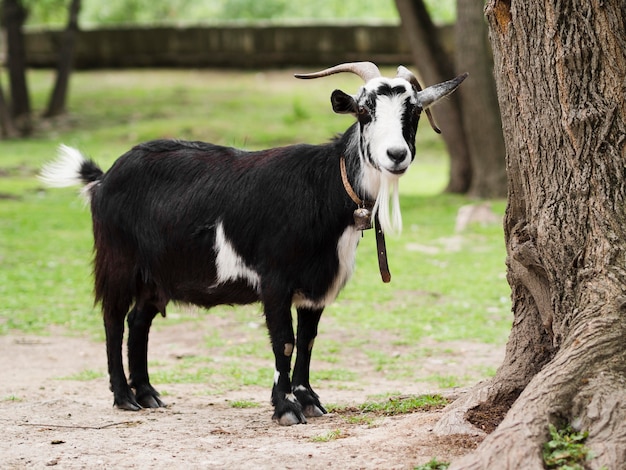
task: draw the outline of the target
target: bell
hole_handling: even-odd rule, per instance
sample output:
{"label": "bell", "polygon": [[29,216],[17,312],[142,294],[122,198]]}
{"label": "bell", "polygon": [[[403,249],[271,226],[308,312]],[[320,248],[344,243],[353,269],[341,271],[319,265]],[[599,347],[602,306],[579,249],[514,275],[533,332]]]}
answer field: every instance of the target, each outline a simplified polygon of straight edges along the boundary
{"label": "bell", "polygon": [[353,214],[355,225],[356,230],[366,230],[372,228],[372,222],[371,218],[372,214],[370,210],[361,207],[356,209]]}

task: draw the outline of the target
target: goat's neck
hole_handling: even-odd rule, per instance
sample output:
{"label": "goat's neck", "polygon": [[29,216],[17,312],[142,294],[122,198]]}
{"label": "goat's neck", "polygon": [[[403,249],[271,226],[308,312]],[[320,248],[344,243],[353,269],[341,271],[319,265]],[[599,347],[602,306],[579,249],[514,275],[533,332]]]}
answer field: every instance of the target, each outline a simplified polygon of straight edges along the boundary
{"label": "goat's neck", "polygon": [[360,136],[358,126],[354,126],[348,130],[344,136],[345,146],[342,153],[345,156],[348,178],[359,197],[364,200],[375,201],[378,195],[380,188],[380,172],[367,163],[360,150]]}
{"label": "goat's neck", "polygon": [[402,229],[402,220],[400,210],[397,176],[381,173],[380,169],[373,167],[361,152],[360,139],[358,126],[353,126],[349,131],[346,148],[344,152],[347,167],[348,177],[361,199],[375,201],[374,212],[378,214],[384,233],[399,233]]}

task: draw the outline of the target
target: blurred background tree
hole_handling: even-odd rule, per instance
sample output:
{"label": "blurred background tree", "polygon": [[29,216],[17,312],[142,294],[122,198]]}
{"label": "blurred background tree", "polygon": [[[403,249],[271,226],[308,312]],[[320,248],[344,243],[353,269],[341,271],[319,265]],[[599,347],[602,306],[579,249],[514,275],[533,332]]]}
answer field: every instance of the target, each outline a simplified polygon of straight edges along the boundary
{"label": "blurred background tree", "polygon": [[28,135],[32,132],[31,106],[26,77],[26,62],[23,30],[28,14],[28,8],[22,0],[4,0],[2,6],[2,23],[6,33],[6,62],[9,75],[10,95],[10,101],[0,100],[0,104],[10,108],[2,110],[2,114],[10,119],[11,123],[2,133],[9,133],[14,129],[22,136]]}
{"label": "blurred background tree", "polygon": [[27,64],[25,49],[24,27],[34,10],[40,20],[52,21],[62,12],[66,19],[67,25],[62,43],[59,50],[59,58],[55,83],[45,116],[51,117],[64,113],[68,89],[75,41],[78,30],[78,16],[82,0],[3,0],[1,4],[1,23],[6,32],[6,65],[9,75],[10,99],[6,99],[0,82],[0,135],[5,137],[24,136],[30,135],[33,129],[32,111],[26,74]]}
{"label": "blurred background tree", "polygon": [[455,54],[449,54],[441,42],[426,2],[422,0],[395,0],[400,14],[405,35],[410,42],[415,64],[427,85],[437,83],[463,72],[469,72],[470,78],[451,98],[439,104],[433,112],[440,125],[450,158],[450,176],[446,191],[456,193],[466,193],[478,197],[505,197],[507,189],[505,166],[505,150],[494,79],[492,54],[487,35],[487,25],[483,12],[485,0],[456,0],[457,16],[455,27]]}

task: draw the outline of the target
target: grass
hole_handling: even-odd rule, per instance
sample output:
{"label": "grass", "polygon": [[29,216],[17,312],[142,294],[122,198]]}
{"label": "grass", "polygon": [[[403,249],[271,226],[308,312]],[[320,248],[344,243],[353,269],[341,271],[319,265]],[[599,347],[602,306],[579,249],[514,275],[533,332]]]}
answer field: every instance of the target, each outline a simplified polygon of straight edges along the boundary
{"label": "grass", "polygon": [[423,395],[411,396],[392,395],[385,399],[371,400],[355,406],[327,405],[328,411],[343,414],[351,413],[370,414],[380,416],[390,416],[430,410],[444,407],[450,402],[440,395]]}
{"label": "grass", "polygon": [[310,440],[313,442],[320,443],[328,442],[339,439],[347,437],[346,432],[340,429],[334,429],[320,435],[312,437]]}
{"label": "grass", "polygon": [[[15,332],[46,335],[54,325],[69,334],[86,335],[102,342],[104,337],[100,314],[93,305],[91,267],[92,243],[89,212],[74,189],[45,190],[34,177],[43,163],[53,158],[59,143],[77,146],[106,168],[133,144],[145,140],[164,137],[196,139],[254,149],[300,142],[322,142],[351,125],[350,116],[332,114],[328,95],[336,87],[351,93],[361,85],[357,77],[338,75],[323,80],[301,81],[292,78],[293,70],[242,72],[202,70],[79,71],[72,76],[68,116],[41,124],[32,139],[2,141],[0,153],[0,331],[0,335]],[[449,354],[457,340],[503,345],[511,323],[509,290],[505,277],[505,253],[501,225],[473,225],[460,234],[454,231],[456,213],[461,206],[476,202],[462,196],[441,194],[447,180],[448,165],[441,140],[424,121],[418,132],[416,161],[401,183],[404,234],[386,239],[393,282],[383,285],[378,274],[373,232],[366,232],[358,251],[356,273],[335,304],[324,313],[314,357],[329,367],[313,367],[313,380],[351,383],[360,379],[339,361],[359,349],[383,372],[401,380],[414,380],[415,363],[432,354]],[[203,356],[182,359],[173,367],[157,365],[150,375],[155,383],[211,383],[216,390],[272,382],[272,361],[259,306],[214,308],[211,314],[233,326],[236,339],[222,337],[219,330],[206,333]],[[28,74],[34,109],[43,110],[52,82],[52,73],[38,70]],[[167,324],[184,322],[194,329],[202,316],[197,311],[170,305]],[[433,377],[432,381],[455,385],[463,381],[462,377]],[[504,201],[491,201],[495,213],[504,214]],[[385,356],[391,345],[403,352],[397,356]],[[432,349],[432,343],[445,342],[445,347]],[[165,328],[166,322],[156,320],[155,328]],[[342,341],[330,338],[339,331]],[[419,346],[427,339],[430,346]]]}
{"label": "grass", "polygon": [[87,369],[71,375],[69,376],[59,378],[63,380],[88,381],[105,377],[107,373],[103,370],[95,370]]}
{"label": "grass", "polygon": [[15,402],[21,402],[23,399],[15,395],[10,395],[3,398],[2,401]]}
{"label": "grass", "polygon": [[[86,2],[81,9],[81,26],[120,24],[161,24],[165,23],[182,24],[210,23],[217,21],[240,21],[270,20],[274,22],[290,24],[300,21],[399,21],[399,16],[393,1],[370,0],[357,2],[337,2],[329,0],[319,0],[315,3],[304,1],[291,1],[287,2],[280,0],[259,2],[251,0],[236,1],[218,0],[192,2],[183,0],[152,2],[130,2],[122,0],[109,0],[105,9],[96,3]],[[64,9],[50,7],[49,2],[32,2],[27,24],[51,24],[59,27],[64,26],[66,19]],[[456,8],[454,0],[426,0],[425,4],[434,21],[449,23],[454,21]]]}
{"label": "grass", "polygon": [[558,429],[550,423],[549,428],[550,440],[545,443],[543,447],[543,458],[545,465],[548,470],[584,470],[586,461],[591,457],[589,449],[585,445],[585,441],[588,436],[588,432],[584,431],[579,432],[574,430],[569,426]]}
{"label": "grass", "polygon": [[233,408],[244,409],[252,408],[256,408],[260,406],[259,403],[253,401],[247,400],[238,400],[230,402],[230,406]]}
{"label": "grass", "polygon": [[443,462],[436,460],[438,459],[433,458],[433,459],[425,464],[415,467],[414,470],[447,470],[450,464],[449,462]]}
{"label": "grass", "polygon": [[377,401],[367,402],[359,406],[360,411],[364,413],[373,413],[387,415],[392,415],[403,414],[430,409],[443,407],[449,403],[448,400],[439,395],[421,395],[419,396],[395,396],[383,401]]}

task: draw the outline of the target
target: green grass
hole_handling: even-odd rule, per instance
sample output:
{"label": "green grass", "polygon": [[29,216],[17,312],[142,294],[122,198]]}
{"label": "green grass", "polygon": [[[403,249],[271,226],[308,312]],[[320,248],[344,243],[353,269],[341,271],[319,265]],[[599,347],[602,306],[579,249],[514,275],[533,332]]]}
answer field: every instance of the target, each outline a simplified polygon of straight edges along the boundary
{"label": "green grass", "polygon": [[430,395],[404,396],[395,394],[383,399],[370,400],[355,406],[344,406],[332,404],[327,406],[328,411],[341,414],[346,413],[357,413],[390,416],[440,408],[448,404],[448,400],[440,395]]}
{"label": "green grass", "polygon": [[383,401],[377,401],[367,402],[358,407],[362,413],[375,413],[387,415],[405,414],[417,411],[421,411],[429,409],[442,407],[448,404],[448,400],[439,395],[422,395],[418,396],[395,396]]}
{"label": "green grass", "polygon": [[[108,0],[106,9],[95,2],[85,2],[80,15],[81,26],[86,26],[135,23],[144,24],[180,23],[203,24],[219,21],[248,21],[263,20],[291,24],[295,21],[340,21],[400,21],[394,1],[364,0],[357,2],[337,2],[333,0],[319,0],[315,2],[275,0],[260,2],[256,0],[210,0],[198,1],[180,0],[156,1],[137,0],[130,2],[123,0]],[[50,24],[60,27],[65,25],[66,15],[65,9],[50,7],[50,2],[32,2],[31,10],[28,19],[29,24]],[[425,3],[435,22],[454,22],[456,6],[454,0],[426,0]]]}
{"label": "green grass", "polygon": [[436,460],[438,459],[433,458],[433,459],[425,464],[415,467],[414,470],[445,470],[449,468],[450,464],[449,462],[443,462]]}
{"label": "green grass", "polygon": [[238,400],[230,402],[230,406],[233,408],[244,409],[252,408],[256,408],[260,406],[259,403],[253,401],[247,400]]}
{"label": "green grass", "polygon": [[543,458],[546,468],[550,470],[584,470],[585,466],[585,462],[591,458],[590,450],[585,446],[585,442],[588,436],[588,432],[584,431],[579,432],[572,429],[569,425],[559,429],[550,423],[549,428],[550,440],[545,443],[543,447]]}
{"label": "green grass", "polygon": [[3,398],[2,401],[13,402],[20,402],[24,400],[22,398],[15,395],[10,395]]}
{"label": "green grass", "polygon": [[325,433],[311,438],[311,442],[321,443],[328,442],[347,437],[346,432],[340,429],[334,429]]}
{"label": "green grass", "polygon": [[[153,384],[161,384],[194,383],[204,385],[204,392],[208,394],[221,393],[250,386],[260,386],[265,387],[271,383],[274,371],[270,360],[264,362],[265,366],[259,366],[257,358],[250,356],[242,356],[236,359],[225,361],[216,361],[210,357],[187,358],[168,366],[160,366],[150,363],[150,377]],[[264,350],[270,348],[266,346]]]}
{"label": "green grass", "polygon": [[[103,341],[102,321],[97,307],[93,307],[91,266],[92,246],[90,214],[75,189],[45,190],[34,176],[45,161],[52,160],[60,142],[79,147],[106,168],[133,144],[144,140],[163,137],[197,139],[252,149],[302,142],[321,143],[350,126],[352,118],[331,113],[328,95],[336,87],[352,93],[362,84],[357,77],[339,75],[316,81],[299,81],[292,77],[294,70],[244,72],[223,72],[208,70],[132,70],[128,71],[78,72],[72,75],[69,114],[52,122],[41,123],[31,139],[3,141],[0,148],[0,334],[19,333],[48,334],[51,328]],[[461,206],[476,202],[462,196],[440,194],[446,185],[448,166],[441,140],[424,121],[418,132],[416,161],[401,183],[404,234],[386,239],[393,282],[383,285],[378,272],[373,232],[366,232],[360,243],[355,276],[322,318],[314,359],[325,362],[326,368],[313,367],[313,380],[352,383],[360,379],[340,361],[356,349],[364,352],[370,362],[393,378],[412,380],[415,363],[432,354],[454,354],[453,342],[459,340],[503,345],[511,323],[509,290],[505,277],[505,252],[501,225],[471,226],[461,234],[455,233],[455,215]],[[205,333],[205,355],[176,361],[176,367],[156,365],[150,376],[154,383],[209,383],[218,390],[253,384],[269,384],[273,375],[272,359],[260,306],[214,308],[210,314],[235,325],[236,340],[223,337],[219,329]],[[47,71],[32,71],[28,77],[34,107],[39,113],[45,106],[53,75]],[[194,329],[204,314],[171,305],[166,322],[157,319],[154,328],[165,328],[172,323],[185,323]],[[419,346],[425,340],[447,343],[446,349]],[[504,201],[491,201],[496,214],[504,213]],[[403,351],[399,356],[385,356],[390,345]],[[450,384],[462,383],[462,378],[432,378]],[[341,342],[330,337],[341,332]]]}
{"label": "green grass", "polygon": [[103,370],[95,370],[87,369],[72,375],[59,378],[62,380],[88,381],[101,378],[106,376],[106,372]]}

